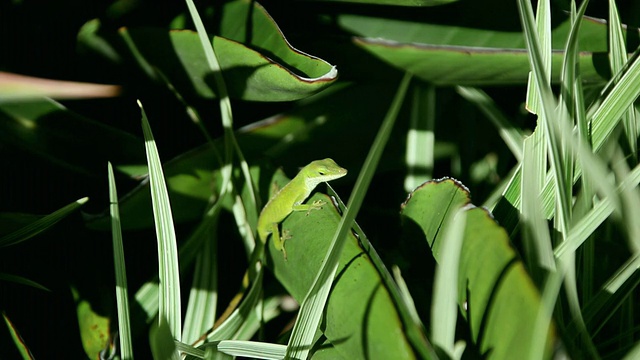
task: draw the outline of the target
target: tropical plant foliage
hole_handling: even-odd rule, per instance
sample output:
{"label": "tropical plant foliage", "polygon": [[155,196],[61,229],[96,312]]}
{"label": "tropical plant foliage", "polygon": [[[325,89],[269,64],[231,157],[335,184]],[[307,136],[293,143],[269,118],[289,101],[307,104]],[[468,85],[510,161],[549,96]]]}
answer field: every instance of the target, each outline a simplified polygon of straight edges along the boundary
{"label": "tropical plant foliage", "polygon": [[[0,58],[0,149],[3,206],[0,213],[0,305],[7,330],[0,333],[2,357],[105,358],[210,359],[240,357],[276,359],[556,358],[635,358],[640,354],[638,308],[640,225],[637,99],[640,92],[637,21],[640,8],[635,4],[550,1],[393,1],[381,0],[260,2],[239,0],[161,5],[123,0],[96,5],[66,1],[45,5],[16,0],[0,6],[3,46]],[[292,236],[285,244],[288,256],[256,238],[256,224],[262,206],[307,162],[329,157],[350,171],[346,177],[317,188],[307,201],[324,201],[322,210],[291,213],[280,226]]]}

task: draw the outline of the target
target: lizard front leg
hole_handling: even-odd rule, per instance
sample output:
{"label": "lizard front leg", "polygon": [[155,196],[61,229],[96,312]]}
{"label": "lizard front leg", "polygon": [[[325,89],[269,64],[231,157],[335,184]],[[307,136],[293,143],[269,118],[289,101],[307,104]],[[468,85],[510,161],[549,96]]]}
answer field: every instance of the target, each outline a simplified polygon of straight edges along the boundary
{"label": "lizard front leg", "polygon": [[326,202],[322,200],[316,200],[311,204],[294,204],[292,208],[293,211],[307,211],[306,215],[308,216],[312,210],[318,210],[322,209],[322,206],[326,204]]}

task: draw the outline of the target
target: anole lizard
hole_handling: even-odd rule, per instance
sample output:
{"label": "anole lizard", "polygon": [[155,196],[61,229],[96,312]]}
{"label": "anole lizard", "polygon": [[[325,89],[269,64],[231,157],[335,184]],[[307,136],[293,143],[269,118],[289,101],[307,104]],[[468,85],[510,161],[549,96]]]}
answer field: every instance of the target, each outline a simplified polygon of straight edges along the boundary
{"label": "anole lizard", "polygon": [[271,233],[276,250],[281,250],[286,260],[286,252],[284,248],[284,243],[290,236],[288,230],[283,230],[281,236],[278,226],[288,215],[294,211],[307,211],[307,215],[312,210],[320,209],[326,202],[319,200],[315,201],[311,204],[302,204],[318,184],[342,177],[347,174],[347,170],[336,164],[334,160],[328,158],[326,159],[313,161],[300,170],[298,174],[269,200],[261,212],[258,221],[257,229],[260,240],[265,244]]}
{"label": "anole lizard", "polygon": [[[262,210],[258,219],[257,231],[262,244],[266,244],[269,235],[273,236],[275,248],[282,251],[286,260],[286,253],[283,242],[290,237],[287,230],[283,230],[281,237],[278,226],[292,211],[308,211],[319,209],[324,205],[325,201],[316,201],[311,204],[301,204],[308,197],[318,184],[342,177],[347,174],[347,170],[339,166],[332,159],[328,159],[314,161],[301,169],[297,175],[270,199]],[[235,296],[216,324],[222,323],[236,308],[249,284],[249,270],[245,275],[243,281],[243,289]],[[263,248],[253,250],[251,263],[256,262],[263,253]],[[216,326],[202,335],[193,345],[203,343]]]}

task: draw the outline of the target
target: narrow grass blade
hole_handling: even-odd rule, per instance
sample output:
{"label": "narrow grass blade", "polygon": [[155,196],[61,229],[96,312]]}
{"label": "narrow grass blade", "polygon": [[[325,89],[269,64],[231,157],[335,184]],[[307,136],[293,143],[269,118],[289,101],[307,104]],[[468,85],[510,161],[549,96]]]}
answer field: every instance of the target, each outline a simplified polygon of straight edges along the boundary
{"label": "narrow grass blade", "polygon": [[533,360],[544,359],[545,344],[547,343],[549,328],[552,323],[552,317],[555,306],[562,283],[563,278],[561,270],[554,272],[550,272],[548,277],[542,290],[541,299],[541,305],[538,309],[538,312],[533,328],[531,352],[527,354],[529,359]]}
{"label": "narrow grass blade", "polygon": [[562,87],[561,85],[560,103],[566,105],[560,109],[569,112],[569,118],[573,119],[577,110],[576,101],[584,102],[584,94],[581,92],[576,92],[575,87],[576,79],[579,73],[577,68],[579,64],[578,59],[579,52],[578,45],[579,32],[584,14],[589,1],[587,0],[582,2],[581,6],[577,13],[572,14],[572,24],[565,48],[565,55],[563,59],[561,78]]}
{"label": "narrow grass blade", "polygon": [[192,343],[195,341],[212,326],[215,320],[218,298],[217,242],[216,225],[218,220],[216,215],[215,219],[207,218],[203,219],[209,224],[198,229],[204,228],[202,231],[197,231],[194,235],[202,238],[201,247],[196,259],[193,283],[191,287],[182,337],[182,341],[186,343]]}
{"label": "narrow grass blade", "polygon": [[522,158],[524,135],[520,129],[512,125],[506,117],[500,110],[492,99],[481,89],[461,86],[457,86],[456,90],[461,96],[478,107],[497,129],[499,134],[516,159],[520,161]]}
{"label": "narrow grass blade", "polygon": [[179,341],[175,341],[176,348],[180,354],[182,354],[184,360],[205,359],[209,358],[206,355],[206,350],[197,348]]}
{"label": "narrow grass blade", "polygon": [[524,234],[526,254],[534,279],[539,280],[538,272],[533,265],[536,264],[543,269],[555,271],[555,261],[551,247],[552,242],[549,235],[547,223],[541,208],[541,200],[539,196],[542,185],[540,178],[540,174],[547,173],[545,169],[538,152],[535,148],[545,146],[538,137],[532,135],[524,141],[523,148],[524,154],[522,164],[522,197],[521,216],[524,229]]}
{"label": "narrow grass blade", "polygon": [[142,124],[148,161],[151,196],[158,243],[159,276],[160,280],[159,307],[159,321],[165,319],[168,323],[168,328],[175,338],[181,338],[182,325],[181,314],[180,282],[177,245],[170,203],[161,163],[157,149],[145,111],[140,102],[138,102],[142,112]]}
{"label": "narrow grass blade", "polygon": [[[239,231],[250,252],[255,245],[254,231],[249,224],[253,222],[248,219],[257,219],[259,210],[261,206],[258,192],[254,185],[248,164],[235,137],[233,126],[233,117],[231,104],[221,67],[211,41],[195,5],[192,0],[185,0],[196,29],[210,70],[212,74],[217,93],[219,97],[219,104],[224,132],[224,163],[221,170],[223,177],[220,198],[224,197],[228,191],[234,196],[235,202],[233,207],[235,220]],[[250,195],[250,204],[245,204],[242,197],[238,196],[235,185],[232,180],[234,152],[238,157],[243,176]]]}
{"label": "narrow grass blade", "polygon": [[[609,0],[609,17],[608,21],[609,51],[609,61],[612,74],[619,74],[624,68],[628,59],[623,31],[615,1]],[[637,147],[638,130],[636,115],[633,107],[629,107],[623,115],[622,120],[630,152],[632,155],[633,159],[637,159],[638,145]]]}
{"label": "narrow grass blade", "polygon": [[86,197],[78,200],[58,210],[35,221],[22,228],[15,231],[0,238],[0,247],[13,245],[29,239],[35,236],[49,228],[87,202],[90,198]]}
{"label": "narrow grass blade", "polygon": [[[615,314],[622,304],[624,304],[625,300],[631,297],[640,284],[640,273],[636,271],[628,281],[622,284],[622,287],[618,288],[616,292],[611,292],[605,289],[601,289],[593,297],[583,308],[583,312],[586,324],[590,330],[591,336],[597,336],[602,329]],[[629,265],[629,260],[615,273],[620,273],[623,269]],[[567,327],[570,331],[576,324],[570,323]]]}
{"label": "narrow grass blade", "polygon": [[615,128],[620,121],[622,116],[638,97],[640,94],[640,57],[636,53],[633,58],[626,64],[627,68],[622,74],[621,78],[617,81],[616,85],[612,87],[598,108],[593,113],[591,117],[592,130],[592,141],[594,150],[598,151],[602,148],[606,141],[612,134]]}
{"label": "narrow grass blade", "polygon": [[458,271],[460,267],[460,258],[466,223],[466,209],[462,208],[446,220],[445,231],[441,249],[441,257],[436,269],[433,293],[433,302],[431,310],[431,326],[432,342],[446,352],[452,358],[455,351],[456,324],[458,316],[458,308],[457,304],[458,294]]}
{"label": "narrow grass blade", "polygon": [[305,359],[308,355],[310,348],[321,318],[337,267],[339,259],[347,234],[350,230],[356,215],[359,210],[393,127],[412,76],[406,73],[401,83],[395,97],[376,137],[359,175],[348,203],[347,210],[343,215],[332,241],[332,245],[323,262],[323,266],[316,278],[309,292],[302,303],[298,319],[295,324],[287,348],[286,358]]}
{"label": "narrow grass blade", "polygon": [[436,91],[435,86],[419,82],[414,85],[412,107],[409,129],[407,136],[406,162],[408,170],[404,185],[405,191],[409,192],[419,185],[426,181],[431,179],[433,173],[435,137],[434,131],[435,125]]}
{"label": "narrow grass blade", "polygon": [[262,290],[263,268],[261,268],[257,275],[248,292],[237,308],[231,313],[227,319],[206,336],[207,341],[214,341],[219,340],[234,339],[236,335],[249,316],[251,312],[260,311],[261,305],[260,303]]}
{"label": "narrow grass blade", "polygon": [[[545,71],[545,82],[550,84],[551,76],[551,62],[552,58],[551,45],[551,22],[550,5],[548,0],[542,0],[538,2],[535,21],[535,29],[532,25],[531,32],[535,31],[540,42],[539,50],[541,55],[542,63],[542,67]],[[540,115],[542,108],[540,96],[540,91],[536,85],[535,75],[533,71],[529,73],[526,103],[527,109],[531,112]]]}
{"label": "narrow grass blade", "polygon": [[159,286],[156,278],[156,282],[150,281],[146,282],[139,288],[134,297],[136,302],[140,307],[146,316],[146,322],[149,323],[157,316],[159,308]]}
{"label": "narrow grass blade", "polygon": [[540,96],[542,110],[538,115],[544,129],[549,150],[551,170],[556,187],[556,197],[557,203],[556,217],[560,234],[565,233],[569,227],[571,215],[571,190],[574,178],[566,179],[567,167],[562,153],[563,145],[561,138],[572,134],[563,134],[560,129],[564,129],[558,123],[568,121],[556,111],[556,104],[550,86],[546,69],[544,67],[544,60],[539,41],[535,31],[533,12],[530,1],[524,0],[518,0],[518,6],[529,55],[530,64]]}
{"label": "narrow grass blade", "polygon": [[402,299],[404,302],[414,323],[419,326],[423,328],[422,322],[417,311],[415,304],[408,287],[402,275],[399,267],[393,264],[392,270],[393,274],[393,278],[397,285],[398,285],[398,289]]}
{"label": "narrow grass blade", "polygon": [[20,354],[24,360],[32,360],[36,358],[33,355],[26,345],[26,344],[13,324],[3,311],[2,315],[4,319],[14,343],[18,349]]}
{"label": "narrow grass blade", "polygon": [[114,174],[112,165],[109,161],[108,166],[110,209],[112,227],[113,251],[116,282],[116,296],[118,312],[118,319],[120,346],[120,355],[123,360],[133,359],[133,352],[132,337],[130,325],[130,313],[128,299],[128,290],[121,228],[118,202],[118,198]]}
{"label": "narrow grass blade", "polygon": [[626,261],[607,282],[603,285],[603,289],[607,292],[612,294],[618,291],[634,274],[640,267],[640,254],[635,254]]}
{"label": "narrow grass blade", "polygon": [[33,287],[34,288],[46,291],[51,291],[51,290],[40,284],[36,282],[20,276],[4,273],[0,273],[0,281],[8,281],[24,285]]}
{"label": "narrow grass blade", "polygon": [[220,341],[216,346],[218,350],[230,355],[250,358],[267,359],[282,359],[285,355],[287,347],[283,345],[267,343],[233,340],[226,340],[224,341]]}
{"label": "narrow grass blade", "polygon": [[640,358],[640,341],[638,342],[636,342],[636,343],[632,349],[626,354],[622,360],[632,360]]}
{"label": "narrow grass blade", "polygon": [[[584,95],[580,83],[578,64],[578,35],[589,0],[584,0],[580,6],[579,10],[575,11],[575,2],[572,2],[572,24],[565,49],[565,54],[561,76],[562,88],[560,100],[560,111],[566,113],[568,118],[575,120],[579,127],[586,123],[584,103]],[[598,353],[584,322],[578,290],[578,283],[576,271],[576,255],[572,253],[560,260],[564,271],[564,285],[567,303],[573,320],[576,324],[585,352],[594,358],[598,358]],[[592,162],[599,165],[599,160],[593,161],[594,157],[586,137],[579,137],[577,142],[568,127],[564,131],[563,151],[567,183],[569,187],[574,181],[574,169],[576,165],[573,153],[577,154],[577,165],[582,165],[583,172],[583,183],[592,179],[599,179],[602,174],[592,171]],[[591,191],[591,184],[587,184],[584,195],[589,195]],[[587,202],[580,211],[581,212],[592,205]],[[589,282],[591,278],[582,278],[583,282]]]}
{"label": "narrow grass blade", "polygon": [[[219,103],[224,131],[225,141],[225,167],[231,167],[232,153],[235,151],[240,160],[242,171],[253,198],[253,203],[257,204],[259,198],[256,190],[253,186],[254,182],[251,180],[251,176],[248,165],[235,138],[233,127],[233,118],[230,100],[225,82],[219,62],[212,44],[193,1],[191,0],[185,0],[195,26],[207,60],[208,65],[212,72],[216,88],[219,95]],[[231,174],[229,170],[225,177],[225,181],[227,176],[230,178]],[[227,188],[223,185],[223,189]]]}
{"label": "narrow grass blade", "polygon": [[[640,223],[636,220],[640,218],[640,194],[637,188],[621,188],[620,200],[619,204],[622,215],[622,224],[627,234],[626,238],[632,253],[640,253]],[[627,178],[630,172],[627,164],[627,160],[623,154],[619,146],[614,152],[612,158],[612,168],[617,179],[622,179]]]}
{"label": "narrow grass blade", "polygon": [[[573,253],[611,214],[617,208],[615,200],[608,196],[599,202],[583,217],[574,225],[563,243],[559,244],[554,250],[554,254],[556,258],[561,258],[569,253]],[[624,189],[631,189],[637,187],[640,183],[640,166],[636,166],[623,181],[619,185],[617,191],[620,192]]]}

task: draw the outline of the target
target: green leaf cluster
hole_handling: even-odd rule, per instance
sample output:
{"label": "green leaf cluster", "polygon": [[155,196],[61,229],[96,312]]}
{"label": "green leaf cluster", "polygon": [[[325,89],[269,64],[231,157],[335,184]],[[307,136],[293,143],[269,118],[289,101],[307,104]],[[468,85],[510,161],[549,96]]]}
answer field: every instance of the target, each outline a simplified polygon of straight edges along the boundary
{"label": "green leaf cluster", "polygon": [[[538,1],[519,0],[510,7],[497,0],[484,2],[366,0],[263,3],[246,0],[207,3],[188,0],[160,15],[149,4],[121,1],[76,17],[68,33],[51,33],[60,48],[42,48],[53,60],[30,62],[17,50],[0,59],[0,148],[3,206],[0,216],[0,301],[12,357],[115,358],[219,359],[234,358],[396,359],[633,358],[637,355],[640,230],[637,99],[640,94],[640,64],[634,32],[624,25],[640,8],[611,0],[606,4]],[[279,226],[292,236],[285,243],[288,257],[255,235],[260,209],[304,164],[328,157],[349,170],[348,176],[315,190],[306,202],[324,201],[322,210],[290,214]],[[17,1],[6,7],[25,38],[39,31],[22,27],[24,13],[32,13],[34,24],[50,8]],[[41,314],[55,303],[68,304],[70,309]],[[76,324],[71,331],[61,331],[57,323]],[[79,74],[50,71],[76,67]],[[65,41],[73,43],[74,52],[63,52]],[[72,6],[64,2],[53,6],[69,12]],[[36,302],[34,292],[48,295]]]}

